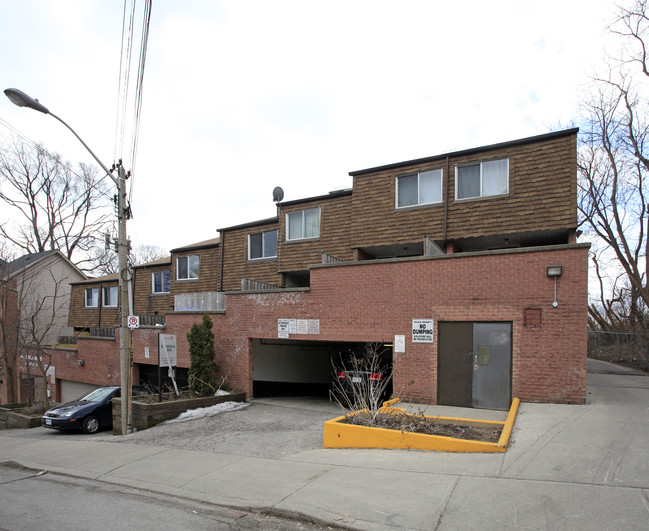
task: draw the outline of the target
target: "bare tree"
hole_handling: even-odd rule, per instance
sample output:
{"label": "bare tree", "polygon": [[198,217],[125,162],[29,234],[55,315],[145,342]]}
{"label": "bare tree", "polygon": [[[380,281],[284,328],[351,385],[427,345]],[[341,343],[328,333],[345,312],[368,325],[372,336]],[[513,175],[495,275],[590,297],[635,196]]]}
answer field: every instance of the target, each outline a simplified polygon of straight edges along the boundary
{"label": "bare tree", "polygon": [[648,0],[636,0],[628,7],[620,7],[616,18],[611,26],[611,32],[619,37],[620,54],[609,58],[607,72],[594,78],[592,90],[583,103],[584,121],[578,159],[579,214],[582,227],[598,237],[605,248],[595,247],[591,255],[599,281],[597,301],[590,305],[591,322],[602,328],[611,328],[644,326],[649,300],[647,252],[649,248],[649,222],[647,176],[649,168],[649,123],[646,118],[649,110],[649,73],[645,43],[649,34],[649,20],[646,13]]}
{"label": "bare tree", "polygon": [[[96,247],[92,253],[94,268],[93,272],[97,276],[104,276],[117,273],[118,269],[118,258],[116,253],[110,248],[107,249]],[[149,263],[169,256],[169,252],[157,246],[149,245],[140,245],[129,251],[129,265],[131,266]]]}
{"label": "bare tree", "polygon": [[149,263],[169,256],[169,252],[158,246],[144,244],[146,245],[139,245],[135,247],[129,257],[129,262],[133,265],[137,265]]}
{"label": "bare tree", "polygon": [[104,233],[111,219],[112,210],[108,208],[111,199],[104,176],[99,177],[92,167],[79,163],[77,171],[73,171],[69,166],[63,163],[59,155],[50,153],[41,146],[27,144],[18,139],[0,145],[0,200],[11,209],[11,217],[15,222],[8,219],[1,220],[0,235],[15,248],[30,254],[50,250],[59,250],[83,271],[93,270],[91,251],[97,244],[103,245]]}

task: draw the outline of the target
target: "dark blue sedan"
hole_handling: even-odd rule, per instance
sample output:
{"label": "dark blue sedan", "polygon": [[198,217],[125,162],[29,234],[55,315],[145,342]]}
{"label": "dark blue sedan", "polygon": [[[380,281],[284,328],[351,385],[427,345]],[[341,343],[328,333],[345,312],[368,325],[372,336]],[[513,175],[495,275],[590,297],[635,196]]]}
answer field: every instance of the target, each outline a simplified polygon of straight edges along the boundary
{"label": "dark blue sedan", "polygon": [[[83,396],[77,400],[61,404],[50,409],[42,416],[41,423],[43,427],[61,430],[81,430],[85,433],[95,433],[103,428],[112,428],[112,398],[120,396],[120,386],[107,386],[98,388]],[[138,386],[134,386],[133,395],[138,394],[146,391]]]}

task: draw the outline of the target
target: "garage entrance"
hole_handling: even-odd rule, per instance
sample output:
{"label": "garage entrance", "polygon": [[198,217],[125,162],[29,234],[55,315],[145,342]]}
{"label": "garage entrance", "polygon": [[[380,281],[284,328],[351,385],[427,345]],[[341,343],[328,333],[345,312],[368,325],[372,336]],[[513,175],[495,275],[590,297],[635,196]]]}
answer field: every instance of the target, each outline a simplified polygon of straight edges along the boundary
{"label": "garage entrance", "polygon": [[445,405],[494,409],[508,409],[511,402],[511,344],[512,324],[506,323],[440,322],[438,329],[438,404]]}
{"label": "garage entrance", "polygon": [[75,400],[98,388],[100,386],[85,383],[65,380],[59,380],[61,392],[61,402],[63,403]]}
{"label": "garage entrance", "polygon": [[[298,341],[271,339],[252,339],[253,368],[253,397],[284,396],[315,396],[328,397],[335,374],[335,362],[343,355],[351,351],[359,353],[364,352],[365,342]],[[391,366],[392,356],[392,348],[388,346],[389,352],[389,361]]]}

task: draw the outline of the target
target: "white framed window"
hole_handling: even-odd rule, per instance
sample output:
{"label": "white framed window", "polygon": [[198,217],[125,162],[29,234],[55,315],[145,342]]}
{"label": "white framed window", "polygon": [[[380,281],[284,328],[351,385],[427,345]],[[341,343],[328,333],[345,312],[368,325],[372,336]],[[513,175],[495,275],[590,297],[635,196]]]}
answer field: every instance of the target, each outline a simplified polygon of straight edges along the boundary
{"label": "white framed window", "polygon": [[442,169],[437,169],[409,175],[401,176],[396,178],[396,207],[399,208],[421,205],[438,203],[442,203]]}
{"label": "white framed window", "polygon": [[152,294],[170,293],[171,277],[171,270],[164,270],[152,273]]}
{"label": "white framed window", "polygon": [[96,287],[92,288],[85,288],[85,308],[97,308],[99,304],[99,288]]}
{"label": "white framed window", "polygon": [[189,255],[191,256],[177,257],[177,280],[191,280],[198,279],[199,271],[199,255]]}
{"label": "white framed window", "polygon": [[267,231],[248,235],[248,260],[254,260],[272,258],[277,258],[277,230],[270,230],[272,231]]}
{"label": "white framed window", "polygon": [[118,305],[118,286],[111,286],[107,287],[102,287],[102,307],[109,307],[116,308]]}
{"label": "white framed window", "polygon": [[320,234],[320,207],[287,213],[286,218],[286,240],[294,240],[314,238],[318,238]]}
{"label": "white framed window", "polygon": [[508,179],[509,159],[498,159],[500,160],[486,161],[474,164],[460,166],[456,166],[455,195],[455,199],[464,199],[507,194],[509,192],[508,185]]}

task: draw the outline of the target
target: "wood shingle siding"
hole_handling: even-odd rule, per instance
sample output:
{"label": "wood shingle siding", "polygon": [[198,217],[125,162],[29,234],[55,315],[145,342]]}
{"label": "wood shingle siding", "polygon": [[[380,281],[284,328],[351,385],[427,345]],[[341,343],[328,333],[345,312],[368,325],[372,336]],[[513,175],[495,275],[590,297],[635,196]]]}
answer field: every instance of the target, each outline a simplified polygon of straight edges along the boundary
{"label": "wood shingle siding", "polygon": [[111,275],[110,280],[101,281],[96,279],[79,283],[71,284],[70,309],[68,317],[68,326],[75,328],[104,327],[112,327],[119,326],[119,309],[114,307],[102,307],[100,296],[98,307],[90,308],[85,308],[85,289],[98,288],[100,294],[104,287],[113,287],[118,285],[118,280]]}
{"label": "wood shingle siding", "polygon": [[[351,173],[354,177],[351,235],[352,245],[360,247],[419,241],[425,235],[436,240],[444,239],[445,202],[402,209],[395,208],[396,177],[436,169],[442,169],[442,199],[448,201],[447,239],[474,237],[515,232],[562,229],[575,229],[577,225],[576,156],[576,129],[572,133],[520,143],[509,143],[480,151],[472,150],[465,154],[449,155],[447,164],[446,155],[411,164],[395,165],[376,170]],[[509,189],[506,195],[459,200],[455,199],[456,166],[493,160],[509,158]]]}
{"label": "wood shingle siding", "polygon": [[[171,295],[185,293],[219,291],[221,252],[218,244],[211,245],[213,246],[192,249],[188,248],[172,252],[171,275],[172,273],[171,286]],[[192,255],[199,255],[199,270],[198,279],[193,280],[177,280],[177,258]]]}
{"label": "wood shingle siding", "polygon": [[169,311],[173,311],[174,305],[173,295],[170,293],[153,293],[152,278],[153,273],[161,272],[167,270],[171,271],[171,262],[150,266],[142,266],[134,268],[133,275],[133,287],[134,311],[136,315],[153,315],[157,313],[163,315]]}
{"label": "wood shingle siding", "polygon": [[278,229],[278,221],[274,220],[225,229],[221,230],[221,237],[223,248],[223,260],[224,266],[222,291],[241,290],[241,279],[245,278],[280,286],[282,282],[282,277],[278,271],[278,258],[268,258],[256,260],[248,260],[248,235]]}
{"label": "wood shingle siding", "polygon": [[[306,270],[309,265],[321,263],[323,252],[345,261],[353,260],[353,254],[350,242],[350,225],[352,214],[352,196],[350,192],[345,194],[332,194],[331,197],[326,196],[316,201],[294,202],[281,208],[279,240],[279,272]],[[320,207],[320,234],[318,238],[304,240],[286,241],[286,214],[315,207]]]}

